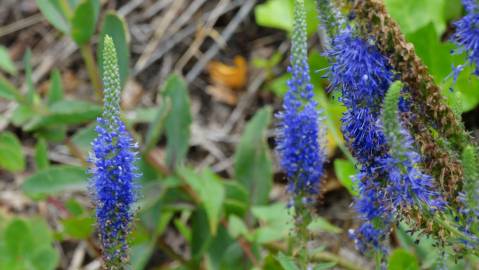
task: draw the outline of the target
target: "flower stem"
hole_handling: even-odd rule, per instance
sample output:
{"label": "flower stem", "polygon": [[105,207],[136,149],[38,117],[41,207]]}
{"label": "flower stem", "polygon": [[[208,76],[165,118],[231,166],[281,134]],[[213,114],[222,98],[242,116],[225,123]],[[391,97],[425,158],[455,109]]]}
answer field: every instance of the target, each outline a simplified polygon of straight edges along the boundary
{"label": "flower stem", "polygon": [[92,84],[96,94],[96,97],[101,100],[102,96],[102,85],[100,80],[98,68],[95,61],[91,47],[89,44],[85,44],[80,46],[81,55],[84,60],[86,66],[87,72]]}

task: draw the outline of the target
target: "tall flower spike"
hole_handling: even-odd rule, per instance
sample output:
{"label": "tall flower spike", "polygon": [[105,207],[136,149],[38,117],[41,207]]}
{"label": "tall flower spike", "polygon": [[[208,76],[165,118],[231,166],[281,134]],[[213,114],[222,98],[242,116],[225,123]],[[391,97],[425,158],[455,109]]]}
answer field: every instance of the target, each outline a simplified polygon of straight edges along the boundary
{"label": "tall flower spike", "polygon": [[385,137],[381,129],[379,120],[383,98],[393,78],[393,73],[385,57],[381,55],[374,46],[354,35],[350,28],[345,28],[333,39],[331,49],[325,53],[332,63],[329,69],[328,74],[331,84],[331,88],[341,91],[341,100],[347,109],[342,118],[342,130],[346,141],[360,166],[360,172],[356,177],[358,184],[360,196],[356,201],[355,207],[364,221],[363,225],[352,233],[359,251],[365,252],[373,250],[386,251],[383,243],[387,236],[392,221],[393,207],[384,188],[388,173],[382,163],[387,154],[388,148]]}
{"label": "tall flower spike", "polygon": [[102,116],[97,119],[96,131],[98,135],[92,144],[92,151],[90,160],[94,165],[92,172],[91,186],[96,208],[97,226],[103,250],[103,256],[107,269],[122,269],[128,261],[128,250],[127,237],[130,231],[133,214],[132,205],[135,201],[136,189],[135,179],[137,178],[137,169],[134,164],[136,157],[134,142],[120,118],[119,100],[120,94],[120,82],[116,52],[113,41],[109,36],[105,36],[104,42],[103,59],[104,72],[103,76],[104,92],[104,108]]}
{"label": "tall flower spike", "polygon": [[435,188],[433,182],[433,178],[429,175],[423,173],[419,168],[419,164],[421,161],[420,155],[414,150],[412,137],[407,130],[402,127],[399,116],[400,93],[403,86],[401,82],[397,81],[391,85],[384,99],[382,121],[383,128],[390,150],[390,156],[382,160],[385,168],[389,168],[389,181],[387,191],[391,195],[392,204],[396,207],[402,209],[409,209],[414,208],[422,210],[425,212],[433,211],[444,208],[446,204],[439,193]]}
{"label": "tall flower spike", "polygon": [[318,192],[320,180],[323,174],[323,164],[325,160],[325,154],[319,140],[322,135],[319,128],[320,120],[320,112],[316,110],[317,105],[313,98],[313,88],[310,81],[309,68],[307,60],[307,41],[305,13],[304,4],[303,0],[295,0],[295,21],[292,39],[291,60],[291,65],[288,69],[292,76],[288,83],[289,89],[284,98],[283,112],[279,113],[278,117],[280,121],[278,132],[278,144],[277,149],[279,153],[281,166],[285,171],[287,175],[289,183],[289,191],[306,199]]}
{"label": "tall flower spike", "polygon": [[[466,65],[475,65],[475,75],[479,75],[479,5],[476,0],[463,0],[463,4],[467,11],[467,15],[462,18],[454,23],[456,30],[451,40],[457,45],[459,49],[456,53],[461,53],[465,52],[467,55],[467,61]],[[456,80],[459,72],[463,70],[463,65],[457,66],[454,71],[454,77]]]}

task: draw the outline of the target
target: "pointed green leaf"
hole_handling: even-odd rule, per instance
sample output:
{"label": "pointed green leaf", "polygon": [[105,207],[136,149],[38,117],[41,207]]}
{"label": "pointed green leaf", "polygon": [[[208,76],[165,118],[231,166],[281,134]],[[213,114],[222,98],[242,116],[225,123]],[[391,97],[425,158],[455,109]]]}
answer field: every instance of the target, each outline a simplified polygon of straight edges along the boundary
{"label": "pointed green leaf", "polygon": [[341,183],[352,195],[357,196],[358,194],[358,190],[357,185],[352,179],[352,177],[356,174],[356,170],[353,163],[348,160],[340,159],[335,159],[334,162],[334,169],[336,176]]}
{"label": "pointed green leaf", "polygon": [[446,27],[445,11],[446,3],[451,0],[385,0],[385,4],[389,13],[395,21],[397,21],[403,33],[408,34],[414,32],[418,29],[430,23],[432,23],[437,32],[442,34]]}
{"label": "pointed green leaf", "polygon": [[104,44],[103,42],[106,35],[110,36],[113,40],[116,48],[120,77],[121,86],[124,87],[128,77],[129,69],[130,58],[129,43],[129,34],[128,30],[127,25],[123,17],[119,15],[114,11],[108,11],[106,14],[102,25],[97,52],[98,63],[100,63],[100,72],[103,73],[103,57],[102,53]]}
{"label": "pointed green leaf", "polygon": [[[256,23],[261,26],[275,28],[287,31],[289,33],[293,31],[294,17],[293,13],[294,7],[294,0],[269,0],[264,3],[258,4],[255,8],[255,15]],[[307,24],[307,31],[309,35],[315,32],[319,21],[316,9],[316,1],[312,0],[305,0],[305,7],[307,12],[306,16]]]}
{"label": "pointed green leaf", "polygon": [[59,165],[55,166],[52,166],[44,170],[38,172],[27,178],[25,182],[22,185],[22,191],[26,193],[30,197],[34,199],[41,199],[46,197],[65,193],[66,192],[85,190],[87,186],[88,178],[85,168],[67,165]]}
{"label": "pointed green leaf", "polygon": [[156,114],[154,119],[149,125],[146,135],[144,144],[145,146],[143,150],[146,153],[150,151],[154,147],[158,141],[163,131],[166,119],[171,110],[171,101],[167,96],[163,100],[162,104],[159,105],[159,109]]}
{"label": "pointed green leaf", "polygon": [[388,270],[418,270],[420,269],[418,261],[415,255],[414,255],[406,250],[402,249],[397,249],[393,251],[389,257],[388,264]]}
{"label": "pointed green leaf", "polygon": [[208,217],[208,221],[210,226],[211,234],[215,235],[217,231],[219,221],[220,221],[225,193],[221,178],[209,170],[206,170],[199,174],[198,174],[191,170],[186,168],[180,168],[180,174],[192,188],[199,197]]}
{"label": "pointed green leaf", "polygon": [[72,37],[75,42],[80,46],[88,43],[95,31],[99,10],[100,4],[99,0],[83,0],[76,8],[74,12],[71,20],[72,30]]}
{"label": "pointed green leaf", "polygon": [[12,75],[16,75],[17,71],[15,66],[13,62],[10,57],[8,50],[6,47],[0,45],[0,68],[9,73]]}
{"label": "pointed green leaf", "polygon": [[51,105],[56,102],[63,100],[63,89],[61,75],[58,69],[54,69],[51,75],[49,89],[47,95],[47,101],[48,105]]}
{"label": "pointed green leaf", "polygon": [[294,259],[288,256],[287,256],[280,252],[276,257],[276,258],[280,263],[284,270],[299,270],[299,267],[295,264]]}
{"label": "pointed green leaf", "polygon": [[41,12],[52,25],[59,30],[65,34],[68,34],[70,31],[70,26],[66,17],[67,17],[62,11],[59,5],[58,1],[52,0],[36,0],[37,5]]}
{"label": "pointed green leaf", "polygon": [[35,163],[38,171],[39,170],[46,169],[51,164],[49,164],[47,143],[45,139],[44,138],[40,138],[37,142],[35,149]]}
{"label": "pointed green leaf", "polygon": [[37,129],[41,127],[56,125],[77,124],[85,123],[96,119],[100,115],[102,111],[101,107],[95,104],[89,102],[77,100],[62,100],[50,106],[50,110],[46,115],[42,116],[37,116],[25,126],[25,130],[29,131]]}
{"label": "pointed green leaf", "polygon": [[13,84],[0,74],[0,98],[3,98],[9,100],[14,100],[18,102],[22,102],[24,99],[23,95],[20,92]]}
{"label": "pointed green leaf", "polygon": [[247,124],[243,135],[237,147],[234,158],[235,162],[235,178],[246,187],[250,195],[250,202],[255,205],[267,204],[272,184],[272,163],[270,159],[269,148],[266,139],[266,132],[271,120],[271,115],[272,111],[270,107],[266,107],[257,112],[253,118]]}
{"label": "pointed green leaf", "polygon": [[192,122],[192,118],[190,110],[190,102],[186,83],[183,78],[175,74],[168,77],[162,89],[162,94],[165,98],[169,98],[171,101],[171,110],[166,118],[165,123],[167,142],[167,147],[166,160],[168,165],[172,168],[183,163],[189,147],[190,131],[190,126]]}
{"label": "pointed green leaf", "polygon": [[22,146],[20,142],[14,134],[10,132],[2,132],[0,135],[0,167],[9,171],[16,172],[23,171],[25,168],[25,158],[23,153]]}
{"label": "pointed green leaf", "polygon": [[88,154],[90,152],[91,148],[91,142],[96,138],[97,134],[95,130],[95,126],[94,122],[93,124],[78,130],[73,136],[72,139],[73,144],[81,150],[84,154]]}

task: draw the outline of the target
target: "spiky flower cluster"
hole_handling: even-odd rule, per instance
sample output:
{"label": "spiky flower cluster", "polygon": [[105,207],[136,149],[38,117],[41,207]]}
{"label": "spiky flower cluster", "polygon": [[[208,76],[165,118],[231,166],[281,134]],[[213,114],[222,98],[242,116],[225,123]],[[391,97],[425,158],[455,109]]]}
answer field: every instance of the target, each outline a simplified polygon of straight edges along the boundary
{"label": "spiky flower cluster", "polygon": [[320,112],[316,110],[317,105],[313,98],[313,88],[311,84],[307,59],[307,41],[304,2],[300,0],[295,3],[301,7],[295,7],[295,22],[292,40],[291,61],[291,67],[288,69],[292,76],[288,83],[289,89],[284,98],[283,110],[278,116],[280,123],[278,131],[278,144],[277,149],[279,153],[281,166],[286,172],[289,182],[289,189],[293,194],[309,196],[318,192],[320,179],[323,173],[323,164],[325,160],[325,154],[319,143],[319,139],[321,135],[319,126],[320,122]]}
{"label": "spiky flower cluster", "polygon": [[[402,127],[399,136],[395,136],[392,141],[401,142],[393,150],[399,154],[394,154],[391,150],[388,136],[384,132],[381,116],[382,106],[384,97],[394,78],[394,74],[386,59],[376,48],[373,43],[354,35],[353,29],[345,28],[333,40],[331,48],[326,54],[332,62],[328,73],[331,83],[331,88],[341,91],[341,100],[347,109],[342,119],[342,128],[344,136],[360,166],[360,172],[356,177],[358,184],[360,196],[356,201],[356,208],[365,223],[352,233],[358,247],[361,251],[378,250],[384,251],[383,241],[387,236],[393,218],[401,214],[402,209],[413,208],[419,208],[423,205],[428,206],[432,209],[439,209],[443,204],[436,192],[432,191],[432,177],[422,173],[418,167],[420,156],[413,150],[411,137]],[[398,115],[393,115],[393,121],[398,122]],[[397,109],[398,99],[393,105]]]}
{"label": "spiky flower cluster", "polygon": [[113,41],[108,35],[104,41],[104,49],[103,53],[104,69],[103,81],[105,89],[104,94],[104,110],[102,116],[97,119],[96,131],[98,135],[92,144],[91,162],[95,165],[92,171],[91,187],[93,192],[96,209],[97,225],[103,250],[103,255],[107,269],[122,269],[128,259],[128,250],[127,237],[129,233],[133,216],[132,205],[135,201],[137,170],[134,164],[136,158],[134,142],[119,117],[120,111],[119,107],[120,85],[117,57]]}
{"label": "spiky flower cluster", "polygon": [[[466,65],[475,65],[475,70],[474,74],[479,76],[479,3],[475,0],[463,0],[463,4],[468,14],[453,24],[457,28],[451,40],[459,47],[456,53],[467,53],[467,61]],[[465,67],[462,65],[457,66],[454,72],[455,79],[457,79],[458,73]]]}

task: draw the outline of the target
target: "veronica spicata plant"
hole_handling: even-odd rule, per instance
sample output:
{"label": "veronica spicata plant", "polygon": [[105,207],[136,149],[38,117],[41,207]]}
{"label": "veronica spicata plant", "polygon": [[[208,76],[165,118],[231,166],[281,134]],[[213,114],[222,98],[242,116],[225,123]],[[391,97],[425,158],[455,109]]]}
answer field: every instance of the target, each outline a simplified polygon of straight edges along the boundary
{"label": "veronica spicata plant", "polygon": [[303,0],[295,0],[294,25],[292,37],[291,65],[288,69],[292,76],[287,84],[289,89],[284,98],[283,111],[277,115],[280,122],[278,130],[278,144],[277,148],[280,158],[280,164],[286,173],[288,181],[288,190],[292,194],[291,205],[295,211],[295,222],[298,242],[301,247],[299,255],[302,259],[302,267],[306,268],[308,264],[308,258],[306,244],[309,239],[308,225],[312,219],[312,203],[320,191],[320,181],[323,174],[323,166],[326,156],[320,142],[323,138],[321,112],[317,110],[317,104],[313,99],[314,94],[309,72],[308,56],[306,14]]}
{"label": "veronica spicata plant", "polygon": [[292,40],[291,59],[291,65],[288,69],[292,77],[287,83],[289,89],[284,98],[283,111],[278,116],[280,123],[278,131],[278,145],[277,149],[279,153],[281,166],[285,171],[287,175],[289,183],[289,191],[295,196],[301,197],[302,202],[307,202],[311,197],[319,192],[320,184],[320,180],[323,174],[323,164],[325,160],[325,154],[320,144],[321,134],[322,136],[320,125],[322,119],[321,112],[317,110],[317,104],[313,99],[313,89],[309,73],[309,67],[307,55],[307,46],[306,25],[304,5],[303,0],[296,0],[295,11],[295,22]]}
{"label": "veronica spicata plant", "polygon": [[120,118],[120,109],[119,105],[120,95],[120,83],[116,51],[113,41],[110,36],[105,36],[103,53],[104,69],[103,75],[104,93],[104,108],[102,116],[97,119],[96,131],[98,135],[92,144],[91,162],[95,165],[92,171],[91,187],[96,208],[97,226],[103,250],[104,261],[108,269],[123,269],[128,262],[128,249],[127,238],[130,231],[133,217],[132,205],[135,201],[136,189],[135,181],[138,175],[134,163],[136,159],[135,146],[132,138]]}
{"label": "veronica spicata plant", "polygon": [[[438,192],[434,190],[432,177],[422,172],[417,165],[422,161],[420,155],[414,151],[412,139],[406,130],[402,128],[395,110],[387,115],[390,119],[386,122],[381,119],[383,102],[386,94],[396,76],[386,57],[380,53],[374,44],[374,40],[367,40],[359,36],[351,26],[343,25],[336,31],[328,31],[337,34],[331,38],[331,47],[325,54],[331,62],[328,74],[331,83],[330,88],[341,92],[341,100],[347,109],[342,118],[342,129],[345,139],[357,161],[359,173],[355,178],[358,184],[359,196],[356,200],[355,207],[364,222],[360,227],[351,233],[359,250],[364,253],[374,251],[379,254],[386,252],[387,248],[385,242],[396,218],[403,218],[402,214],[407,211],[417,211],[433,212],[444,207],[444,203]],[[383,124],[398,130],[393,132],[385,132]],[[407,110],[403,100],[401,108]],[[321,18],[323,22],[333,17]],[[398,98],[395,105],[390,107],[397,108]],[[324,9],[322,14],[328,14]],[[334,9],[328,13],[334,14]]]}

